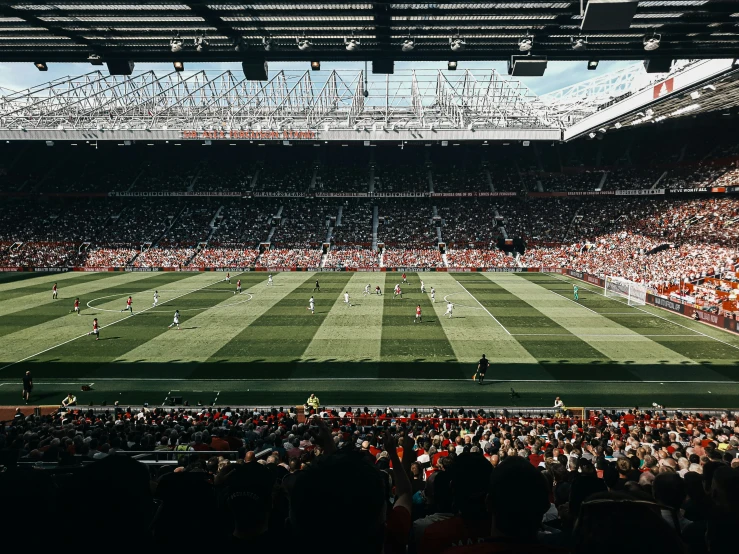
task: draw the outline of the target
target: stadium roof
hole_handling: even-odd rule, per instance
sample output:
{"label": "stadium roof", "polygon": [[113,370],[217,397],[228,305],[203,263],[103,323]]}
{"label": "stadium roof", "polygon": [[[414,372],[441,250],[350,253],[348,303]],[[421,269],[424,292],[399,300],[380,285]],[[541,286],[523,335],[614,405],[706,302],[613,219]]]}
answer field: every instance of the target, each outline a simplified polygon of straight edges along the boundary
{"label": "stadium roof", "polygon": [[[483,2],[448,0],[442,3],[412,1],[268,0],[237,1],[171,0],[143,1],[16,0],[0,2],[0,61],[84,62],[91,56],[140,62],[185,61],[235,61],[257,59],[286,61],[394,60],[506,60],[519,52],[519,40],[529,35],[533,40],[532,54],[548,56],[550,60],[596,59],[637,60],[652,56],[674,59],[736,58],[739,52],[739,4],[734,0],[649,0],[636,2],[635,15],[617,30],[582,30],[581,1],[537,1]],[[656,51],[645,52],[644,39],[656,34],[662,42]],[[464,49],[452,52],[449,38],[459,37],[467,44]],[[183,42],[181,52],[172,52],[171,41],[177,34]],[[585,49],[573,49],[573,37],[584,37]],[[203,35],[208,43],[198,51],[194,41]],[[357,48],[347,49],[346,40],[358,40]],[[296,41],[304,38],[311,43],[301,50]],[[585,9],[604,0],[584,0]],[[402,49],[405,40],[412,40],[414,47]]]}

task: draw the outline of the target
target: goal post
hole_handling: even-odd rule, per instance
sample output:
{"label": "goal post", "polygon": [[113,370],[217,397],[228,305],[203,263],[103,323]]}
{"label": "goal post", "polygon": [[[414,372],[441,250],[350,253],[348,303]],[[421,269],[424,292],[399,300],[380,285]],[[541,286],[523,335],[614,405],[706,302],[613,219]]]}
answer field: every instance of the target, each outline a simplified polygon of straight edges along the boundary
{"label": "goal post", "polygon": [[617,277],[607,276],[605,283],[604,295],[607,297],[616,297],[623,298],[627,300],[628,305],[645,305],[647,289],[644,284]]}

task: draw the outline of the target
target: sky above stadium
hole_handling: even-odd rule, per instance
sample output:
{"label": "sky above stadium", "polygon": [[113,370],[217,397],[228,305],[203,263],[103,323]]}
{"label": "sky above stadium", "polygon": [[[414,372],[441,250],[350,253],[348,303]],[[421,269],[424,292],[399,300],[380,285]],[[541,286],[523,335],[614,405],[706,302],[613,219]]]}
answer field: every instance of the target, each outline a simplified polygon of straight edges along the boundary
{"label": "sky above stadium", "polygon": [[[541,95],[610,72],[620,69],[635,63],[631,61],[609,62],[601,62],[597,70],[588,72],[585,61],[575,62],[550,62],[544,77],[519,79],[536,94]],[[48,72],[39,72],[32,63],[0,63],[0,88],[18,91],[56,79],[68,76],[75,77],[100,68],[107,76],[107,69],[86,64],[49,64]],[[186,71],[210,70],[215,71],[232,70],[237,76],[241,74],[240,63],[218,63],[204,64],[186,63]],[[468,69],[478,71],[494,69],[502,75],[506,75],[506,64],[502,62],[460,62],[459,70]],[[415,69],[420,70],[435,70],[445,68],[445,62],[398,62],[395,67],[396,71]],[[322,64],[321,73],[325,74],[333,69],[358,71],[364,68],[364,63],[326,63]],[[173,71],[170,63],[148,64],[136,64],[135,73],[153,70],[162,74]],[[296,70],[303,71],[307,69],[307,63],[270,63],[270,76],[280,70]],[[1,90],[0,94],[8,94],[8,90]]]}

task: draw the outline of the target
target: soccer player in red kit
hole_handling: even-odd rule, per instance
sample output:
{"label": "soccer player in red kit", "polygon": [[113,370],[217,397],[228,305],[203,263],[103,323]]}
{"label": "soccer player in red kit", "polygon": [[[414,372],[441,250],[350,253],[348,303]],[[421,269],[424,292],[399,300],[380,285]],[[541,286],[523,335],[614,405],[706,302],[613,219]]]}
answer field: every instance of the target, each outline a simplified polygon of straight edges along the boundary
{"label": "soccer player in red kit", "polygon": [[126,311],[130,311],[131,314],[133,314],[132,305],[132,298],[133,297],[129,296],[126,303],[126,307],[120,312]]}
{"label": "soccer player in red kit", "polygon": [[404,272],[402,276],[402,281],[404,284],[408,284],[407,283],[406,273]]}
{"label": "soccer player in red kit", "polygon": [[416,316],[414,322],[415,323],[421,322],[421,315],[422,313],[420,305],[417,305],[416,310]]}
{"label": "soccer player in red kit", "polygon": [[241,281],[240,278],[237,282],[236,286],[236,290],[234,293],[234,294],[239,293],[240,295],[242,291],[241,286]]}
{"label": "soccer player in red kit", "polygon": [[93,328],[91,332],[87,334],[89,335],[93,334],[97,337],[96,338],[95,340],[99,340],[99,327],[97,318],[94,318],[93,323]]}
{"label": "soccer player in red kit", "polygon": [[52,290],[52,297],[53,299],[57,299],[58,298],[58,294],[57,283],[54,283]]}
{"label": "soccer player in red kit", "polygon": [[231,280],[230,282],[230,272],[228,272],[226,277],[226,281],[230,284]]}
{"label": "soccer player in red kit", "polygon": [[76,298],[74,304],[74,306],[73,311],[77,313],[78,317],[80,315],[79,300],[79,298]]}

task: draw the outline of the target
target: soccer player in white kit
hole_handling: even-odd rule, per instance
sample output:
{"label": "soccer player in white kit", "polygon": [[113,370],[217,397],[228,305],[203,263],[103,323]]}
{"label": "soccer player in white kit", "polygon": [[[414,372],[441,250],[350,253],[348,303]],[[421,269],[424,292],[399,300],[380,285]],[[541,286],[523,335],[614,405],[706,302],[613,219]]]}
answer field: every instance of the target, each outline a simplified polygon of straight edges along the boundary
{"label": "soccer player in white kit", "polygon": [[314,311],[314,298],[312,295],[311,298],[309,300],[309,306],[308,308],[311,312],[312,314],[316,313]]}
{"label": "soccer player in white kit", "polygon": [[344,303],[348,306],[346,307],[351,307],[350,299],[349,294],[350,293],[346,292],[344,294]]}
{"label": "soccer player in white kit", "polygon": [[370,284],[367,284],[364,289],[363,296],[367,296],[370,295]]}
{"label": "soccer player in white kit", "polygon": [[420,283],[421,288],[421,292],[424,293],[426,292],[425,285],[422,279]]}
{"label": "soccer player in white kit", "polygon": [[434,287],[431,287],[431,297],[432,303],[435,303],[435,291]]}
{"label": "soccer player in white kit", "polygon": [[153,302],[152,307],[156,307],[157,303],[158,305],[159,296],[158,291],[155,290],[155,292],[153,296]]}
{"label": "soccer player in white kit", "polygon": [[443,314],[449,316],[449,318],[452,318],[453,309],[453,305],[449,300],[447,303],[447,309],[445,313]]}
{"label": "soccer player in white kit", "polygon": [[177,309],[174,314],[174,316],[173,323],[168,326],[168,329],[171,328],[176,325],[178,330],[181,330],[179,322],[179,312]]}
{"label": "soccer player in white kit", "polygon": [[273,278],[271,274],[268,277],[268,281],[267,285],[270,286],[274,285],[273,284]]}

